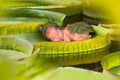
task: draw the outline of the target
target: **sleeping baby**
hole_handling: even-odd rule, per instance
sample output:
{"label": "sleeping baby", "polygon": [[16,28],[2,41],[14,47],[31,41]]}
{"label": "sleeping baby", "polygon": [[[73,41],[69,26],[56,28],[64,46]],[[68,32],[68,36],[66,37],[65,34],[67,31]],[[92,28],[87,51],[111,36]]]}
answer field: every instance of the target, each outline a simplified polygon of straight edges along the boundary
{"label": "sleeping baby", "polygon": [[62,42],[72,41],[85,40],[91,38],[94,33],[94,31],[92,27],[90,27],[92,26],[84,22],[77,22],[72,24],[68,24],[64,29],[62,29],[59,27],[58,26],[54,21],[51,21],[44,26],[45,27],[40,27],[40,31],[42,31],[43,36],[48,39],[54,42],[59,42],[57,41]]}

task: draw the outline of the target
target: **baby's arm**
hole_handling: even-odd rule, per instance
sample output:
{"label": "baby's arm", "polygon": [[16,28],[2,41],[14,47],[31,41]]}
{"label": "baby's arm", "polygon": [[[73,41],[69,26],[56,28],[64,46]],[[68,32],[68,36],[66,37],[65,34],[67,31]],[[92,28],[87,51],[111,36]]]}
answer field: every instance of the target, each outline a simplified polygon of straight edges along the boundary
{"label": "baby's arm", "polygon": [[67,29],[66,27],[63,31],[64,35],[63,33],[63,41],[66,42],[71,41],[70,34]]}
{"label": "baby's arm", "polygon": [[69,37],[64,37],[64,40],[62,41],[66,42],[71,41]]}
{"label": "baby's arm", "polygon": [[74,33],[72,39],[72,40],[76,41],[77,40],[85,40],[91,38],[91,35],[83,34],[85,33],[77,34],[79,33]]}
{"label": "baby's arm", "polygon": [[64,34],[64,38],[63,41],[66,42],[71,41],[70,36],[66,34]]}
{"label": "baby's arm", "polygon": [[70,34],[70,33],[66,27],[63,31],[64,31],[64,37],[63,41],[67,42],[68,41],[72,41],[83,40],[91,38],[91,35],[90,35],[83,33],[80,34],[76,33]]}

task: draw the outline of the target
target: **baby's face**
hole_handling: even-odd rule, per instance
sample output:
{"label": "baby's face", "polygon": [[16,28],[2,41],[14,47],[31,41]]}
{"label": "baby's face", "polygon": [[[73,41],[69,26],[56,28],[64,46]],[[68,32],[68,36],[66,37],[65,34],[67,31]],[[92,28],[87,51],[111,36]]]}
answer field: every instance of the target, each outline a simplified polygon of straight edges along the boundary
{"label": "baby's face", "polygon": [[53,26],[49,27],[46,29],[45,36],[52,41],[63,41],[63,33],[61,29],[60,29],[56,27]]}

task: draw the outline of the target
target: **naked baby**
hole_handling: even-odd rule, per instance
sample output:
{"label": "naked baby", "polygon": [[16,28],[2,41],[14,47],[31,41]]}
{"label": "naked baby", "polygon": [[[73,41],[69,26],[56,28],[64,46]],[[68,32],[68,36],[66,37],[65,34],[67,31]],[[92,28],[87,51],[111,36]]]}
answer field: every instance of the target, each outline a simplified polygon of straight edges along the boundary
{"label": "naked baby", "polygon": [[43,34],[44,37],[54,42],[59,42],[57,41],[61,42],[65,41],[63,42],[71,41],[84,40],[88,39],[92,37],[92,34],[94,34],[94,31],[90,25],[84,22],[77,22],[72,24],[68,24],[64,29],[61,29],[60,26],[59,28],[57,24],[51,21],[52,22],[47,23],[43,28],[42,26],[42,30],[41,30]]}

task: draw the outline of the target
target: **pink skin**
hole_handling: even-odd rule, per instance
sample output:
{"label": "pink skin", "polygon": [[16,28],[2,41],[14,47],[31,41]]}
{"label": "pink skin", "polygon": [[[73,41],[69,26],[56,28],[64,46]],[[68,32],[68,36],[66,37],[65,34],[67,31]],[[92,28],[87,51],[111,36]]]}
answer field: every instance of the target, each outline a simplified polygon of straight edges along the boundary
{"label": "pink skin", "polygon": [[83,40],[91,38],[91,35],[87,35],[83,33],[81,34],[76,33],[72,34],[71,35],[66,27],[64,30],[62,30],[56,27],[52,26],[50,27],[49,27],[46,29],[45,36],[52,41],[55,42],[59,41],[60,42],[64,41],[65,42],[70,41]]}
{"label": "pink skin", "polygon": [[75,33],[74,32],[72,40],[75,40],[73,41],[78,40],[83,40],[91,38],[91,35],[87,35],[83,33],[79,34]]}
{"label": "pink skin", "polygon": [[59,28],[52,26],[50,27],[49,27],[46,29],[45,36],[52,41],[56,42],[57,41],[63,41],[63,34],[62,30],[59,29]]}

